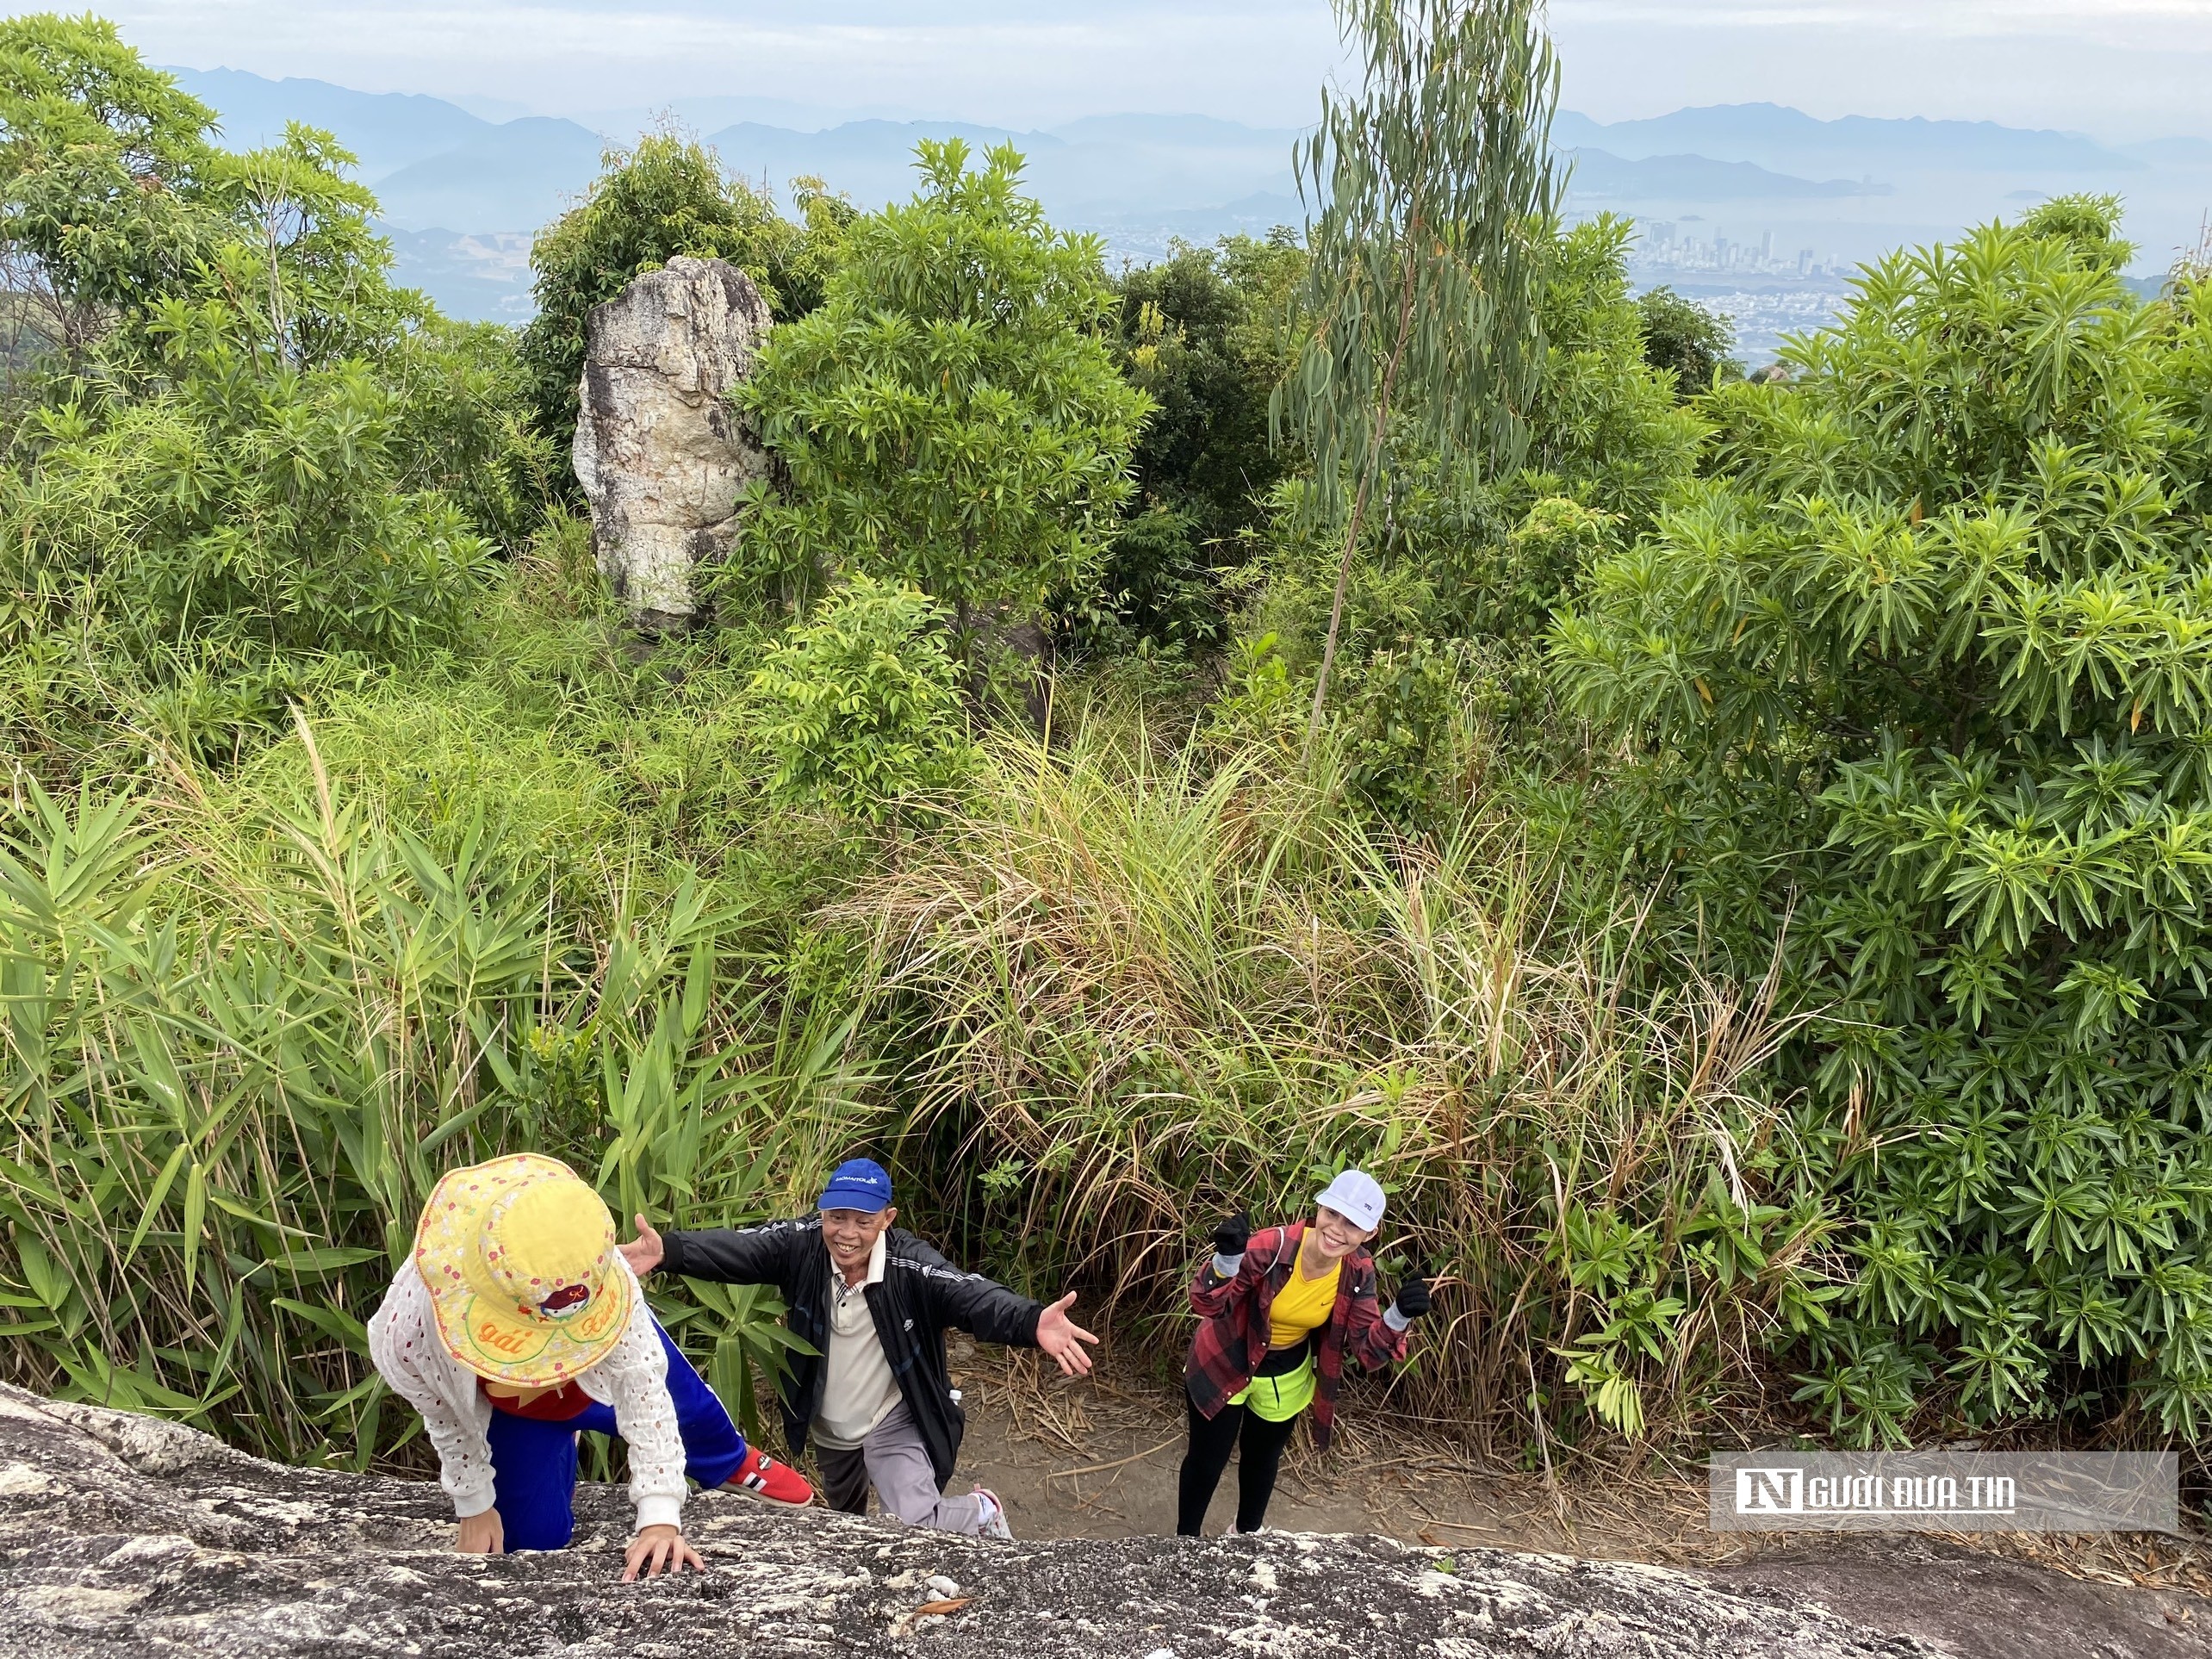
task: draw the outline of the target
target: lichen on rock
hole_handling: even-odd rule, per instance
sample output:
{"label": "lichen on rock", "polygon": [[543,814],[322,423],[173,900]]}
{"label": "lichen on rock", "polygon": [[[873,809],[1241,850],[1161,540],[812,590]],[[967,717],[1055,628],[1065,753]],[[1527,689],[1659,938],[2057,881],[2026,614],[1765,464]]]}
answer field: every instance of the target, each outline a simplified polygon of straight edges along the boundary
{"label": "lichen on rock", "polygon": [[1166,1538],[990,1543],[826,1513],[775,1511],[732,1494],[694,1496],[686,1528],[711,1564],[708,1574],[627,1586],[617,1582],[630,1511],[618,1489],[587,1485],[580,1491],[578,1541],[566,1551],[488,1558],[455,1555],[448,1504],[435,1483],[282,1467],[246,1457],[194,1430],[124,1413],[53,1402],[0,1385],[0,1655],[65,1659],[206,1653],[236,1659],[385,1656],[653,1656],[659,1659],[894,1653],[1034,1659],[1128,1655],[1128,1659],[1470,1659],[1625,1656],[1671,1659],[1909,1659],[1938,1651],[1906,1638],[1860,1631],[1805,1602],[1727,1590],[1662,1569],[1482,1550],[1445,1556],[1376,1538],[1273,1534],[1199,1542]]}

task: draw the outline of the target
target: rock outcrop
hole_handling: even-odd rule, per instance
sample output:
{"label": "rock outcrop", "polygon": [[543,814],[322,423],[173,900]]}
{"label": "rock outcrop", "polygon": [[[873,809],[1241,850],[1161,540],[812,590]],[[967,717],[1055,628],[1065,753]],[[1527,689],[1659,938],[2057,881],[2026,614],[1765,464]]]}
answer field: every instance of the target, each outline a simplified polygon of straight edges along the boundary
{"label": "rock outcrop", "polygon": [[1644,1659],[1908,1659],[1939,1650],[1849,1626],[1806,1601],[1723,1589],[1667,1569],[1492,1551],[1420,1552],[1375,1538],[1272,1535],[1205,1542],[1159,1538],[1010,1544],[956,1538],[824,1512],[775,1512],[735,1494],[694,1497],[686,1523],[712,1570],[633,1586],[617,1582],[629,1510],[618,1489],[587,1486],[579,1495],[579,1541],[565,1552],[485,1558],[452,1554],[450,1510],[436,1484],[279,1467],[241,1454],[194,1430],[134,1414],[50,1401],[0,1385],[0,1654],[57,1659],[211,1653],[232,1659],[564,1655],[696,1659],[904,1652],[1013,1659],[1382,1659],[1638,1656]]}
{"label": "rock outcrop", "polygon": [[748,376],[771,320],[767,305],[747,275],[721,260],[679,256],[590,311],[573,461],[590,506],[597,563],[640,625],[653,632],[689,626],[698,613],[692,575],[696,566],[725,553],[736,531],[738,493],[769,471],[767,452],[730,410],[724,395]]}

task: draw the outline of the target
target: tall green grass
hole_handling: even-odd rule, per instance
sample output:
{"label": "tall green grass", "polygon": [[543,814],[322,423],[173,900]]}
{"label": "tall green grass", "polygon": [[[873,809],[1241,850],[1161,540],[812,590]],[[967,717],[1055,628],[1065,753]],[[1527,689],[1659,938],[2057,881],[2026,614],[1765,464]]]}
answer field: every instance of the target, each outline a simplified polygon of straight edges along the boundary
{"label": "tall green grass", "polygon": [[1167,1314],[1215,1218],[1242,1206],[1263,1220],[1306,1214],[1318,1184],[1346,1163],[1373,1170],[1391,1192],[1385,1269],[1430,1256],[1449,1277],[1399,1406],[1457,1426],[1492,1449],[1547,1455],[1559,1441],[1709,1430],[1718,1414],[1765,1405],[1768,1338],[1817,1321],[1832,1289],[1827,1214],[1794,1192],[1793,1150],[1763,1066],[1787,1029],[1773,1008],[1774,985],[1720,983],[1649,935],[1635,895],[1593,896],[1533,855],[1507,818],[1476,811],[1444,842],[1382,840],[1332,809],[1340,790],[1296,780],[1254,749],[1202,773],[1189,743],[1169,749],[1085,734],[1056,749],[1001,741],[966,814],[842,912],[873,933],[884,999],[904,1017],[920,1161],[963,1176],[989,1233],[1042,1274],[1086,1272],[1110,1287],[1124,1315]]}
{"label": "tall green grass", "polygon": [[[1445,1285],[1395,1408],[1451,1424],[1500,1456],[1707,1431],[1727,1413],[1769,1409],[1768,1342],[1817,1321],[1841,1273],[1825,1246],[1830,1215],[1806,1197],[1764,1063],[1785,1033],[1771,985],[1721,982],[1646,929],[1638,900],[1530,849],[1510,812],[1477,808],[1441,841],[1389,838],[1350,811],[1341,779],[1300,774],[1275,747],[1162,739],[1094,711],[1050,747],[996,736],[968,793],[916,830],[872,838],[760,806],[729,715],[692,720],[679,703],[532,635],[547,665],[459,664],[447,681],[376,686],[221,774],[163,756],[133,789],[53,799],[26,781],[1,826],[0,1369],[29,1387],[183,1416],[274,1456],[367,1465],[413,1432],[366,1366],[362,1328],[439,1171],[506,1149],[547,1150],[591,1174],[620,1215],[707,1225],[802,1204],[827,1165],[864,1148],[902,1165],[915,1224],[1041,1289],[1071,1275],[1112,1298],[1125,1340],[1180,1343],[1183,1278],[1218,1213],[1290,1215],[1343,1164],[1371,1167],[1393,1191],[1385,1269],[1432,1256]],[[662,1313],[742,1410],[778,1350],[774,1304],[756,1294],[698,1286],[667,1293]]]}
{"label": "tall green grass", "polygon": [[[556,865],[543,835],[488,826],[481,798],[431,838],[385,818],[377,795],[334,786],[303,721],[291,754],[301,765],[245,789],[173,765],[163,787],[58,801],[28,786],[0,829],[0,1371],[34,1389],[184,1417],[283,1458],[366,1463],[413,1431],[366,1364],[363,1321],[410,1243],[419,1206],[443,1168],[525,1146],[562,1155],[594,1180],[618,1213],[726,1221],[781,1199],[778,1183],[819,1166],[850,1124],[848,1027],[790,1010],[748,958],[745,908],[696,873],[616,842],[597,863]],[[711,1292],[672,1301],[666,1314],[721,1388],[749,1413],[755,1370],[780,1351],[774,1302],[757,1293]],[[279,787],[285,775],[306,781],[303,800]]]}

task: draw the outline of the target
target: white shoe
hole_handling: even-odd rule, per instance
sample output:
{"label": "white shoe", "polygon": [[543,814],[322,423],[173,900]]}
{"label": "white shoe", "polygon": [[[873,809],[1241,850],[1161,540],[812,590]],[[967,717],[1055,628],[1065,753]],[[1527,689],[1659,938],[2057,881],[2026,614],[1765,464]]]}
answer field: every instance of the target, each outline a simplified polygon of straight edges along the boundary
{"label": "white shoe", "polygon": [[983,1523],[979,1535],[999,1539],[1010,1540],[1014,1538],[1003,1501],[990,1489],[977,1486],[972,1494],[979,1501],[983,1512]]}

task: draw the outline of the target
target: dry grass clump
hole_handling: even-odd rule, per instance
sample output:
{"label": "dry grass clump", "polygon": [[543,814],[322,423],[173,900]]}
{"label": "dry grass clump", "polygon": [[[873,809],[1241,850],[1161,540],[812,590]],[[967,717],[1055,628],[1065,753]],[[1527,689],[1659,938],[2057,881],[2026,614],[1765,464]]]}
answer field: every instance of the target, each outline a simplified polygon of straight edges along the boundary
{"label": "dry grass clump", "polygon": [[1217,1215],[1243,1206],[1262,1221],[1305,1213],[1318,1184],[1346,1163],[1370,1168],[1392,1191],[1385,1269],[1431,1256],[1451,1283],[1401,1403],[1492,1439],[1543,1447],[1599,1421],[1634,1437],[1657,1422],[1681,1430],[1755,1383],[1762,1338],[1789,1309],[1819,1294],[1819,1212],[1775,1202],[1790,1164],[1784,1120],[1761,1069],[1788,1029],[1774,1009],[1774,984],[1730,985],[1666,955],[1625,894],[1593,926],[1567,918],[1563,873],[1544,868],[1510,829],[1478,814],[1447,842],[1377,841],[1327,809],[1328,792],[1271,774],[1247,755],[1209,774],[1080,736],[1065,752],[1002,743],[971,809],[847,910],[873,929],[883,991],[903,999],[924,1056],[914,1078],[923,1128],[958,1140],[954,1168],[978,1171],[996,1225],[1103,1280],[1127,1309],[1179,1307],[1178,1285]]}

